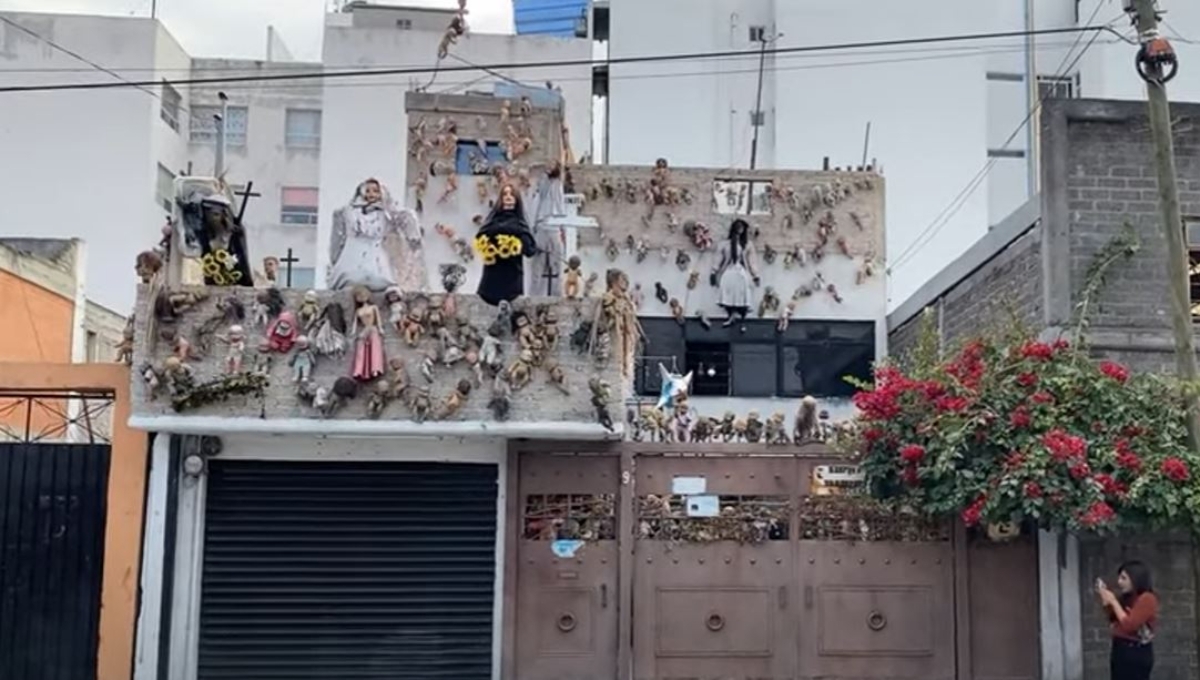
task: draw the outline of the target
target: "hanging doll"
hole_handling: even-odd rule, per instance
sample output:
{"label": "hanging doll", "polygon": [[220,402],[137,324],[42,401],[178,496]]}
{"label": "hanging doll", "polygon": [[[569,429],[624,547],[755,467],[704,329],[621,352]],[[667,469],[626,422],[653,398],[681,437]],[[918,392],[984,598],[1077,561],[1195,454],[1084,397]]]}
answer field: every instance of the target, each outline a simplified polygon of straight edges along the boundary
{"label": "hanging doll", "polygon": [[723,325],[727,327],[739,320],[744,320],[751,308],[752,286],[758,286],[760,281],[754,262],[755,249],[749,238],[749,225],[743,220],[737,219],[730,225],[727,241],[721,245],[719,264],[709,280],[720,289],[719,304],[729,316]]}
{"label": "hanging doll", "polygon": [[346,340],[345,335],[347,328],[343,308],[336,301],[327,304],[315,324],[314,329],[313,343],[317,352],[322,355],[334,355],[341,356],[346,351]]}
{"label": "hanging doll", "polygon": [[537,250],[532,233],[527,223],[520,196],[513,184],[506,184],[501,187],[497,203],[479,230],[474,240],[474,246],[483,261],[483,271],[478,290],[479,297],[490,305],[497,305],[503,301],[511,301],[523,295],[524,273],[523,258],[535,255]]}
{"label": "hanging doll", "polygon": [[355,352],[351,375],[356,379],[362,381],[369,381],[383,374],[386,369],[383,348],[382,322],[378,308],[371,301],[371,293],[365,286],[356,286],[353,291],[355,310],[352,320],[351,333],[355,338]]}

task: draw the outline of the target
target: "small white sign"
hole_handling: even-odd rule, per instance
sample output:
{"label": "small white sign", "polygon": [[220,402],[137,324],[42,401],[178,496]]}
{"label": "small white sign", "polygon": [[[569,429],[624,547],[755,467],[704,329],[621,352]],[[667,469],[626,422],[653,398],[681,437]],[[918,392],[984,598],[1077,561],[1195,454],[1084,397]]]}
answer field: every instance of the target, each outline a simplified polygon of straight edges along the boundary
{"label": "small white sign", "polygon": [[686,502],[686,509],[688,517],[716,517],[720,515],[719,496],[715,495],[692,495],[687,497]]}
{"label": "small white sign", "polygon": [[849,493],[853,493],[859,490],[865,482],[865,471],[857,465],[820,465],[813,468],[810,492],[814,495],[831,495]]}
{"label": "small white sign", "polygon": [[678,476],[673,478],[672,483],[672,494],[677,495],[690,495],[705,494],[707,491],[706,478],[701,476],[695,477]]}

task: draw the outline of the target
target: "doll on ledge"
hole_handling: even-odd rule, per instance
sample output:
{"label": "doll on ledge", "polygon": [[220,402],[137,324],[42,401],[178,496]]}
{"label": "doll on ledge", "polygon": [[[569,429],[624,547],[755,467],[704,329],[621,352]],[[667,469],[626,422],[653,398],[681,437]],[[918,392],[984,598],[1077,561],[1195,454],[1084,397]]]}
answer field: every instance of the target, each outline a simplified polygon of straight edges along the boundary
{"label": "doll on ledge", "polygon": [[479,230],[473,242],[473,246],[483,262],[483,272],[477,292],[481,299],[493,307],[503,301],[511,302],[524,294],[524,273],[523,258],[534,256],[537,252],[534,238],[526,220],[520,195],[512,184],[505,184],[501,189],[495,206]]}

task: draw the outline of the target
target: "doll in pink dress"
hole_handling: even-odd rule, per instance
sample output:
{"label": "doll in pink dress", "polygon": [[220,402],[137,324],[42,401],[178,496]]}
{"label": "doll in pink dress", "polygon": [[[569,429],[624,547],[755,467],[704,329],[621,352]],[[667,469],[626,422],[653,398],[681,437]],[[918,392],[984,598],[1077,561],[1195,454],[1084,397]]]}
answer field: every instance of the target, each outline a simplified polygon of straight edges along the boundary
{"label": "doll in pink dress", "polygon": [[355,338],[355,350],[351,376],[360,381],[369,381],[383,375],[386,369],[383,345],[383,329],[381,316],[377,306],[371,302],[371,291],[364,286],[356,286],[353,290],[353,299],[355,307],[351,328],[351,336]]}

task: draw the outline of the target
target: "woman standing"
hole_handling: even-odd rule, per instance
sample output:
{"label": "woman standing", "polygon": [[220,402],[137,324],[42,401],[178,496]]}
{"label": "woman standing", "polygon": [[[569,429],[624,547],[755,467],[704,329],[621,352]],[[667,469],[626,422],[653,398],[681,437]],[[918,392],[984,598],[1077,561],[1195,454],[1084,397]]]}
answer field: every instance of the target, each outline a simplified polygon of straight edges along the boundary
{"label": "woman standing", "polygon": [[501,187],[498,199],[494,208],[478,231],[473,244],[483,263],[483,270],[477,293],[487,304],[495,306],[502,302],[510,302],[524,294],[524,277],[523,258],[534,256],[538,251],[526,219],[520,195],[512,184],[505,184]]}
{"label": "woman standing", "polygon": [[1110,661],[1110,680],[1149,680],[1154,663],[1153,642],[1157,621],[1159,602],[1153,590],[1150,570],[1140,561],[1128,561],[1118,569],[1117,588],[1120,594],[1114,594],[1101,578],[1096,580],[1096,592],[1111,622],[1112,646]]}
{"label": "woman standing", "polygon": [[719,264],[710,278],[711,284],[719,286],[719,304],[729,316],[722,326],[729,327],[736,321],[744,321],[752,304],[752,285],[757,286],[760,282],[754,263],[754,247],[749,238],[749,224],[743,220],[739,219],[733,221],[729,228],[728,239],[721,247]]}

